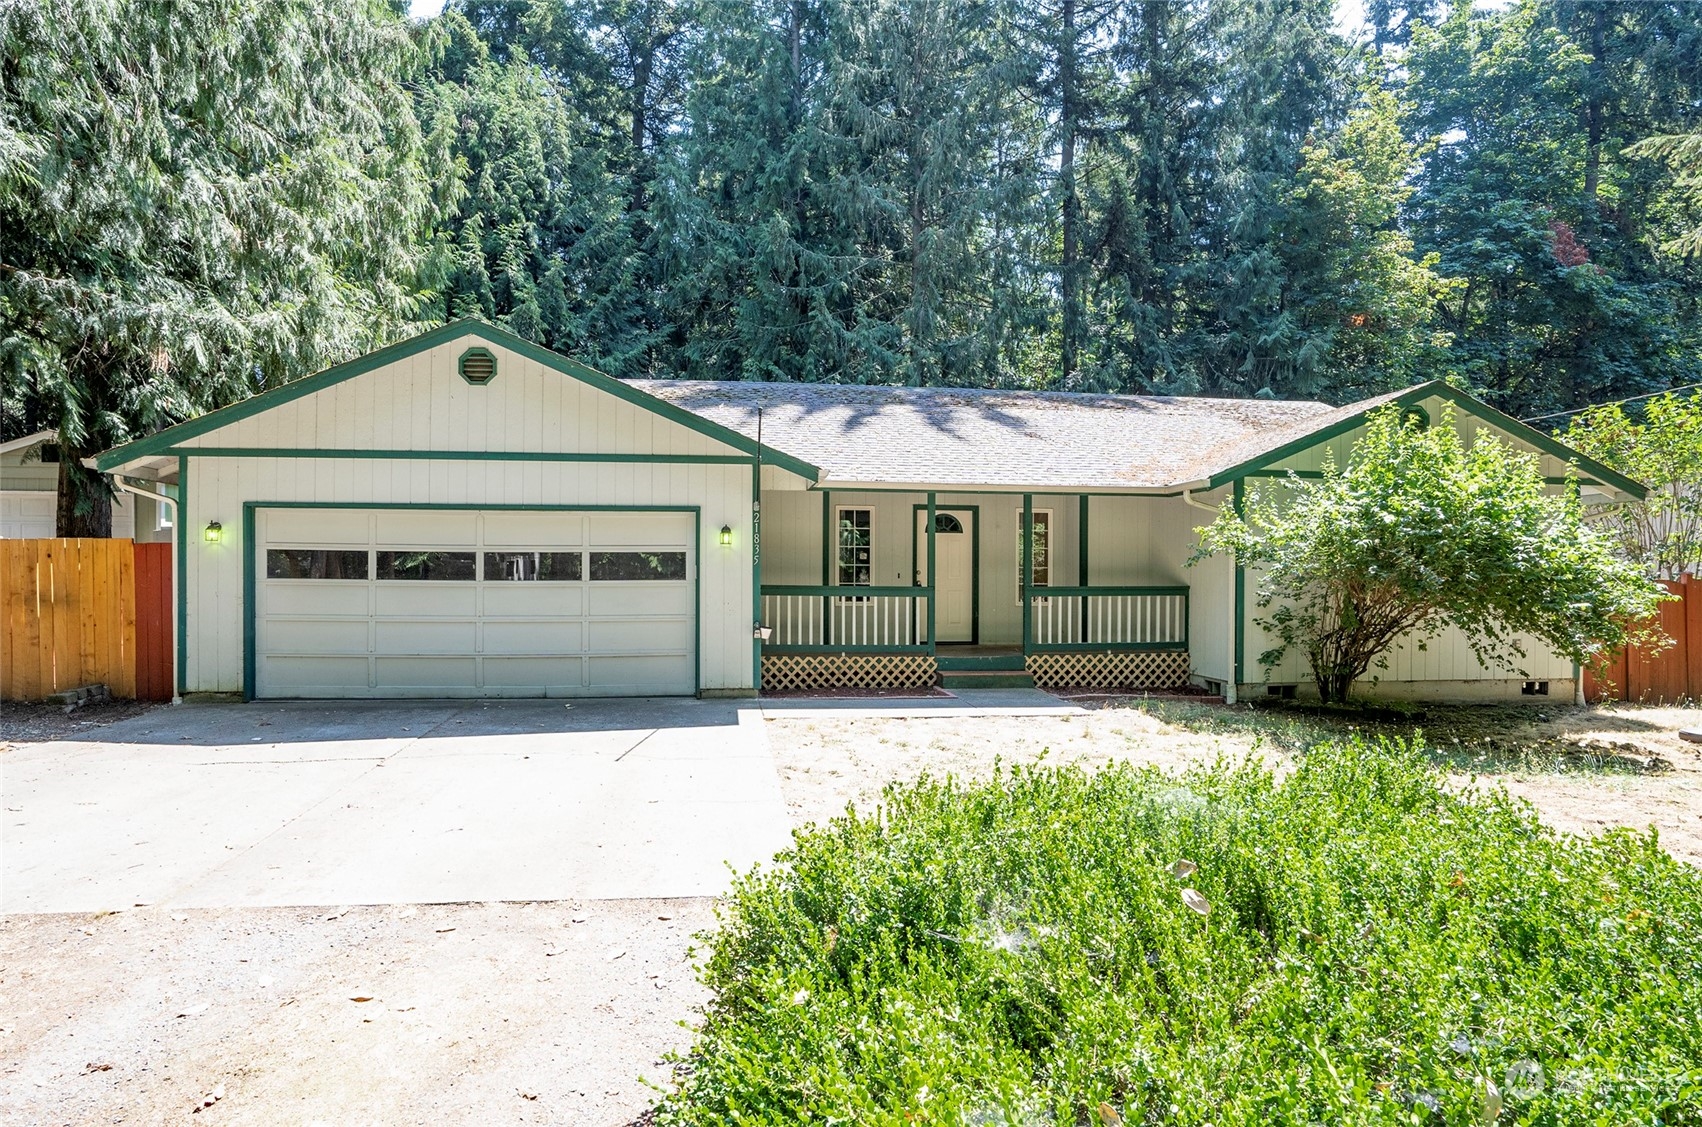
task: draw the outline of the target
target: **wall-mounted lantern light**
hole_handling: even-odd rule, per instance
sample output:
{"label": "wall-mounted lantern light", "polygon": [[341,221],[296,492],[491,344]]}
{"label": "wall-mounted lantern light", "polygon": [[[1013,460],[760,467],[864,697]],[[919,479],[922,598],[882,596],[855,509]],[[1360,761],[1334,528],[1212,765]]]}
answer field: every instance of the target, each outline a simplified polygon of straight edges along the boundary
{"label": "wall-mounted lantern light", "polygon": [[722,547],[730,547],[732,544],[732,530],[730,525],[724,524],[721,528],[719,534],[719,542]]}
{"label": "wall-mounted lantern light", "polygon": [[221,540],[222,530],[222,525],[217,521],[213,521],[208,524],[204,531],[204,540],[209,543],[217,543]]}

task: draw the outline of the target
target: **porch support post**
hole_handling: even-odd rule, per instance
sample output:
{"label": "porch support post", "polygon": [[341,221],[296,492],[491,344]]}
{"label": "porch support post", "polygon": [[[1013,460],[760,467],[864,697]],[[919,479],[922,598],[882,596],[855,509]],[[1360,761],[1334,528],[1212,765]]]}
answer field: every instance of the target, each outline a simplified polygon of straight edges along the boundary
{"label": "porch support post", "polygon": [[[1089,587],[1089,496],[1084,493],[1079,498],[1078,534],[1079,586],[1085,588]],[[1090,596],[1083,594],[1080,603],[1080,642],[1085,645],[1089,642],[1089,630]]]}
{"label": "porch support post", "polygon": [[[822,495],[822,538],[820,584],[825,588],[831,584],[831,563],[836,546],[834,538],[834,524],[832,518],[831,491],[823,490]],[[822,645],[831,644],[831,596],[823,595],[821,602],[822,626]]]}
{"label": "porch support post", "polygon": [[[1234,611],[1235,617],[1232,633],[1231,679],[1226,691],[1226,703],[1233,704],[1238,702],[1239,685],[1243,682],[1246,615],[1246,578],[1244,566],[1237,555],[1234,567]],[[1244,478],[1237,478],[1232,484],[1232,503],[1236,516],[1245,518]]]}
{"label": "porch support post", "polygon": [[1021,585],[1022,603],[1023,649],[1025,655],[1029,654],[1032,644],[1032,601],[1030,595],[1032,580],[1032,564],[1033,494],[1024,492],[1021,534]]}
{"label": "porch support post", "polygon": [[936,493],[930,491],[927,495],[927,518],[926,525],[927,551],[926,555],[928,582],[925,592],[927,601],[926,629],[930,654],[937,654],[936,625],[937,611],[935,594],[937,590],[936,561]]}

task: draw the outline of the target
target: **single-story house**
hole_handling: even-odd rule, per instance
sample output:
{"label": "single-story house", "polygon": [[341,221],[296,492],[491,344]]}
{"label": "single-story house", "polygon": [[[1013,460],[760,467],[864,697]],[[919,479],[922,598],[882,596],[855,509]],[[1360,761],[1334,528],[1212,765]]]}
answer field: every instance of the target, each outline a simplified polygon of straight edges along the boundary
{"label": "single-story house", "polygon": [[[1339,408],[1321,403],[904,387],[615,379],[481,322],[459,321],[112,450],[90,463],[177,507],[179,674],[182,691],[270,698],[741,694],[798,687],[1033,682],[1051,686],[1202,686],[1234,698],[1307,686],[1303,665],[1262,669],[1251,578],[1228,557],[1186,567],[1199,527],[1257,478],[1316,471],[1327,451],[1345,456],[1368,411],[1390,402],[1434,416],[1452,403],[1463,426],[1487,429],[1537,453],[1557,484],[1573,463],[1591,496],[1607,501],[1642,494],[1639,485],[1439,382]],[[1574,691],[1573,665],[1537,647],[1523,670],[1482,668],[1460,638],[1400,650],[1379,692],[1455,698]]]}

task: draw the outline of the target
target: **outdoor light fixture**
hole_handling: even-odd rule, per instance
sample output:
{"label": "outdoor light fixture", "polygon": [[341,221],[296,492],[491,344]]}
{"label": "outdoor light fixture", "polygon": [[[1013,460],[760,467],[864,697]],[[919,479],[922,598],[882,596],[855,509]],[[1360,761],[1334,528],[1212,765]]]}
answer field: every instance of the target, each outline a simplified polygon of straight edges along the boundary
{"label": "outdoor light fixture", "polygon": [[217,543],[221,540],[222,527],[219,521],[213,521],[208,524],[204,531],[204,540],[209,543]]}
{"label": "outdoor light fixture", "polygon": [[732,530],[730,525],[725,524],[720,528],[719,539],[720,546],[729,547],[732,545]]}

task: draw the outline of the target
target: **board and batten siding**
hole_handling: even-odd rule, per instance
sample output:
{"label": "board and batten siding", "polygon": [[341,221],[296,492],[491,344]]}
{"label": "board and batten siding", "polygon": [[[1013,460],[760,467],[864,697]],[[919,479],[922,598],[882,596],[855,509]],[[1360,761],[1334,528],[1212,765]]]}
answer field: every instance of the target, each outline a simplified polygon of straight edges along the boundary
{"label": "board and batten siding", "polygon": [[[243,541],[244,504],[278,502],[403,506],[693,507],[699,510],[699,687],[706,690],[748,690],[753,684],[751,517],[753,468],[747,463],[703,463],[295,456],[270,451],[423,451],[743,456],[741,451],[486,342],[468,339],[448,343],[195,437],[181,446],[210,452],[187,456],[186,515],[185,691],[233,693],[244,689],[244,557],[253,547]],[[473,344],[490,348],[498,357],[497,375],[487,386],[470,386],[457,375],[456,358]],[[220,543],[205,543],[201,532],[211,520],[223,525]],[[732,547],[719,545],[722,524],[736,529]],[[266,454],[214,455],[212,449],[265,450]]]}
{"label": "board and batten siding", "polygon": [[[739,455],[743,453],[708,436],[483,340],[470,337],[448,342],[179,443],[187,448],[306,448],[373,451],[406,450],[702,455]],[[497,374],[487,386],[471,386],[457,374],[457,360],[468,347],[477,345],[497,355]]]}

